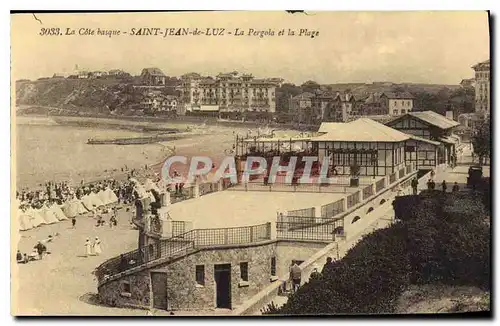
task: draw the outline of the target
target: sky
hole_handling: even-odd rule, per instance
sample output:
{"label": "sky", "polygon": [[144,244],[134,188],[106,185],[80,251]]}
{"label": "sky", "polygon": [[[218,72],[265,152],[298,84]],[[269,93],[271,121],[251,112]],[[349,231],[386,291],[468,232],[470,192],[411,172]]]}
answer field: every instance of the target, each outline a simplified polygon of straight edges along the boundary
{"label": "sky", "polygon": [[[159,67],[167,76],[179,76],[190,71],[208,75],[215,75],[221,72],[237,71],[252,74],[257,77],[279,77],[298,85],[310,79],[322,84],[336,83],[385,81],[442,84],[458,84],[462,79],[473,77],[472,64],[489,59],[489,28],[487,11],[445,11],[439,12],[417,11],[413,12],[311,12],[307,14],[278,12],[223,12],[87,14],[37,14],[38,21],[30,14],[11,15],[11,67],[12,79],[33,79],[50,76],[56,73],[72,73],[77,65],[80,69],[93,70],[122,69],[132,74],[139,74],[144,67]],[[224,36],[130,36],[131,28],[188,28],[192,29],[225,28]],[[110,37],[102,35],[78,35],[79,28],[128,31],[130,33]],[[319,31],[317,37],[277,35],[280,29]],[[75,30],[77,35],[40,36],[40,28],[60,28],[63,33],[69,28]],[[255,30],[274,30],[275,36],[260,37],[247,35],[249,27]],[[234,36],[236,27],[245,32],[243,36]]]}

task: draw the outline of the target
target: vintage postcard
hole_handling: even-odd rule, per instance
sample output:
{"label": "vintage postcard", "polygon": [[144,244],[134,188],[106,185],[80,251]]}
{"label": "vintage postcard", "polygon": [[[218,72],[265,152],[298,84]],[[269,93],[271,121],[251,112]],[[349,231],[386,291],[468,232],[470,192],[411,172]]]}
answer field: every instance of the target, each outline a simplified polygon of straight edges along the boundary
{"label": "vintage postcard", "polygon": [[232,316],[453,314],[467,312],[490,316],[491,257],[490,150],[490,19],[488,11],[348,12],[213,12],[11,13],[11,123],[12,127],[11,248],[12,315],[22,316]]}

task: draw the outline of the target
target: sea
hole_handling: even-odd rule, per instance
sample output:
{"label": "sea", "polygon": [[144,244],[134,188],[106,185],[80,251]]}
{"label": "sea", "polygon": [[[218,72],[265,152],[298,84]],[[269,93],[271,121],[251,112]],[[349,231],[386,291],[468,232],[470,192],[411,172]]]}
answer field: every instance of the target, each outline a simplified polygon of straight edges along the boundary
{"label": "sea", "polygon": [[86,182],[105,178],[120,172],[122,168],[137,168],[160,162],[167,154],[168,150],[161,144],[129,145],[93,145],[87,144],[88,138],[117,138],[146,136],[143,133],[117,129],[61,125],[46,117],[17,117],[15,134],[16,140],[15,148],[16,182],[16,189],[36,187],[48,181],[68,181],[75,184],[82,181]]}

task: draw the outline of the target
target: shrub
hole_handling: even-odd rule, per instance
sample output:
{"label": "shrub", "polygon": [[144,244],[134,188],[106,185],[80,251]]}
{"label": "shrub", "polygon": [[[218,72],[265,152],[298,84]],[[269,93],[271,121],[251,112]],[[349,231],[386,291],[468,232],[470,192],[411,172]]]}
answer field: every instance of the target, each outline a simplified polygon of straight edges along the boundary
{"label": "shrub", "polygon": [[286,304],[278,309],[267,309],[266,314],[344,314],[389,313],[393,312],[398,298],[405,288],[411,284],[443,283],[453,285],[471,285],[488,289],[490,285],[490,228],[484,221],[486,213],[480,199],[466,194],[436,194],[423,196],[418,199],[406,199],[407,210],[403,212],[402,222],[364,236],[356,246],[350,249],[342,260],[335,262],[332,268],[324,272],[321,279],[307,283],[291,296]]}

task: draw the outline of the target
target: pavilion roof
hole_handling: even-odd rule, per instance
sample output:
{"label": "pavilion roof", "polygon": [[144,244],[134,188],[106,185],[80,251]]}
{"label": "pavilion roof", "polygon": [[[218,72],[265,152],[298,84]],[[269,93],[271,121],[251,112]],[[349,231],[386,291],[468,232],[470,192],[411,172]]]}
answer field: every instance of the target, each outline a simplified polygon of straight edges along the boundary
{"label": "pavilion roof", "polygon": [[410,137],[406,134],[375,121],[367,118],[363,118],[346,123],[323,123],[320,128],[320,132],[326,132],[326,134],[312,138],[311,141],[316,142],[323,141],[340,142],[338,141],[347,142],[401,142],[409,139]]}

